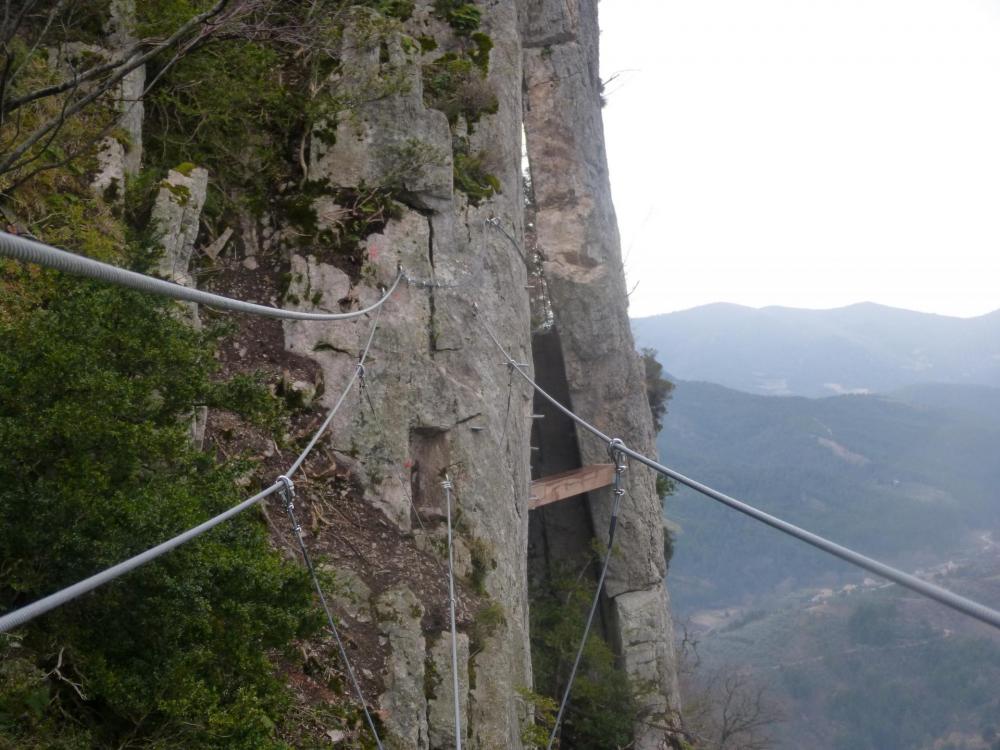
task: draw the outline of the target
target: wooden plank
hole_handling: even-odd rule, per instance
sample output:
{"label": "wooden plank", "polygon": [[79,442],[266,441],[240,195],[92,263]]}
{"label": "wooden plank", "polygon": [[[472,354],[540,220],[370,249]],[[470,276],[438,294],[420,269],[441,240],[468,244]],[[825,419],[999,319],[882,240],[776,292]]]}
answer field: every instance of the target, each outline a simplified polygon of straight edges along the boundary
{"label": "wooden plank", "polygon": [[529,501],[529,510],[613,484],[615,468],[614,464],[596,464],[586,466],[533,481],[531,485],[531,497]]}

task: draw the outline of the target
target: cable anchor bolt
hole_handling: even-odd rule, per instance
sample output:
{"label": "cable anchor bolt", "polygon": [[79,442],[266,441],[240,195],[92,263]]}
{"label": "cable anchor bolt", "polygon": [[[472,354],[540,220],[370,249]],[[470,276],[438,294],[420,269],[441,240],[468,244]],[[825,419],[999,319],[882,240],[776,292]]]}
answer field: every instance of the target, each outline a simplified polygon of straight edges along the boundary
{"label": "cable anchor bolt", "polygon": [[608,453],[610,457],[615,464],[616,469],[616,473],[623,473],[626,469],[624,450],[626,447],[625,443],[620,438],[614,438],[610,440],[608,447]]}
{"label": "cable anchor bolt", "polygon": [[296,533],[300,533],[301,529],[294,512],[295,489],[292,480],[284,475],[280,475],[277,480],[283,485],[279,491],[282,498],[286,512],[287,512],[292,523],[293,529]]}

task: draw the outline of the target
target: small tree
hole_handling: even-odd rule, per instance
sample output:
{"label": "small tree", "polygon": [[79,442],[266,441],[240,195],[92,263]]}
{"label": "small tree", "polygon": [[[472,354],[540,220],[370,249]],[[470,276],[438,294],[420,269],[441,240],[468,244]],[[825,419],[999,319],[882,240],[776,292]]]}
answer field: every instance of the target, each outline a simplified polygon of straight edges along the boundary
{"label": "small tree", "polygon": [[646,391],[647,397],[652,415],[655,432],[659,433],[663,427],[663,420],[667,411],[667,403],[670,399],[675,386],[672,382],[663,377],[663,367],[656,358],[657,354],[656,350],[647,347],[642,349],[640,353],[643,362]]}
{"label": "small tree", "polygon": [[766,750],[774,746],[769,731],[782,720],[780,711],[769,695],[766,687],[755,682],[750,675],[731,666],[724,666],[706,674],[697,650],[698,642],[683,624],[680,628],[683,635],[678,648],[679,678],[684,704],[682,723],[684,734],[695,739],[697,747],[707,750]]}
{"label": "small tree", "polygon": [[[112,104],[125,77],[155,59],[163,59],[161,74],[193,48],[248,13],[256,0],[217,0],[201,12],[195,12],[200,2],[166,30],[158,30],[116,50],[107,50],[98,45],[110,18],[109,3],[96,3],[89,0],[7,0],[0,24],[0,185],[6,193],[39,172],[72,163],[75,159],[93,152],[99,142],[116,128],[119,114]],[[74,127],[81,118],[97,118],[82,129]]]}

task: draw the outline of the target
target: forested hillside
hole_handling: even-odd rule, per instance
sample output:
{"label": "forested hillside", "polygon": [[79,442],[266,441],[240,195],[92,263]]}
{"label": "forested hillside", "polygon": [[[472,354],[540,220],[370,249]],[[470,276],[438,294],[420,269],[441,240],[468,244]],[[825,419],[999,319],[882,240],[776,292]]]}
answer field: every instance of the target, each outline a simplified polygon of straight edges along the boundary
{"label": "forested hillside", "polygon": [[[996,446],[1000,444],[1000,422],[984,417],[1000,390],[949,388],[935,399],[941,406],[916,405],[884,396],[843,396],[820,399],[755,396],[712,384],[679,381],[659,438],[659,452],[670,466],[794,523],[869,554],[912,567],[946,558],[972,531],[1000,526],[1000,466],[996,461]],[[745,596],[857,574],[851,568],[681,487],[668,503],[668,516],[680,526],[671,567],[678,608],[735,605]],[[910,391],[910,397],[929,401],[936,388]],[[977,413],[955,407],[957,403],[975,404],[981,399],[985,409]]]}

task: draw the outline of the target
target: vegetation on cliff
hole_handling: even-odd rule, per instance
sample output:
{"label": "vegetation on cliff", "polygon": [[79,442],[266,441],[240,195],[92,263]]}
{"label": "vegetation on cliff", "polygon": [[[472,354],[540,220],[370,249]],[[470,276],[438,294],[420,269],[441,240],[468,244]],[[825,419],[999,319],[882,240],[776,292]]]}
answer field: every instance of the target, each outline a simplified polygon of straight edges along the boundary
{"label": "vegetation on cliff", "polygon": [[[7,149],[0,167],[0,203],[12,228],[88,256],[149,272],[161,251],[153,204],[165,189],[183,207],[192,198],[190,188],[166,179],[209,171],[209,193],[195,233],[202,249],[241,225],[248,235],[287,232],[252,261],[268,282],[293,278],[280,246],[334,266],[355,283],[374,271],[366,240],[408,209],[431,210],[415,202],[406,180],[435,159],[445,164],[445,197],[466,209],[500,193],[496,155],[481,149],[477,130],[500,106],[489,75],[493,41],[481,28],[483,11],[473,3],[440,1],[422,9],[438,38],[402,33],[416,6],[404,0],[277,2],[269,0],[172,0],[135,4],[134,37],[108,39],[117,2],[27,0],[25,13],[0,39],[0,139]],[[0,268],[0,510],[0,610],[11,610],[172,536],[245,498],[262,479],[256,457],[230,456],[210,437],[208,454],[196,449],[190,438],[191,415],[206,405],[281,446],[288,418],[271,392],[302,397],[284,378],[231,374],[226,335],[206,312],[206,330],[192,329],[172,303],[4,262]],[[301,569],[273,548],[263,514],[253,510],[188,546],[0,640],[0,748],[279,748],[328,741],[333,726],[363,746],[340,676],[308,652],[308,637],[319,632],[310,590]],[[365,104],[411,92],[419,104],[417,85],[451,143],[434,155],[417,139],[399,144],[384,180],[341,183],[309,179],[313,147],[335,145],[343,122],[356,127]],[[591,638],[564,732],[564,747],[608,747],[630,743],[636,711],[630,686],[607,641]],[[539,692],[558,693],[593,590],[569,577],[535,601]],[[140,49],[145,69],[142,172],[112,175],[102,190],[93,189],[107,151],[140,146],[121,122],[133,103],[119,87]],[[484,601],[466,627],[473,661],[506,624],[504,609],[486,596],[490,560],[470,543],[472,573],[463,584]],[[349,16],[380,70],[359,96],[341,59]],[[225,275],[230,259],[202,254],[192,272],[203,282]],[[293,694],[292,675],[312,677],[320,697]],[[328,482],[338,493],[365,493],[340,473]],[[379,667],[373,664],[366,693],[381,689]],[[320,305],[318,290],[287,301]],[[275,283],[266,292],[288,292],[292,283]],[[408,63],[395,64],[400,47]]]}
{"label": "vegetation on cliff", "polygon": [[[240,461],[220,463],[191,444],[189,417],[198,405],[250,409],[248,416],[269,421],[277,414],[273,399],[251,381],[213,382],[213,334],[195,331],[169,312],[169,305],[132,292],[47,274],[34,276],[7,265],[4,269],[0,367],[0,567],[4,572],[0,600],[5,611],[23,605],[158,543],[239,502],[245,495],[238,478],[251,467]],[[268,655],[315,628],[308,582],[301,570],[271,549],[260,517],[250,513],[117,582],[53,612],[0,641],[0,747],[283,747],[274,731],[289,703]],[[34,301],[30,307],[16,304],[27,296]]]}

